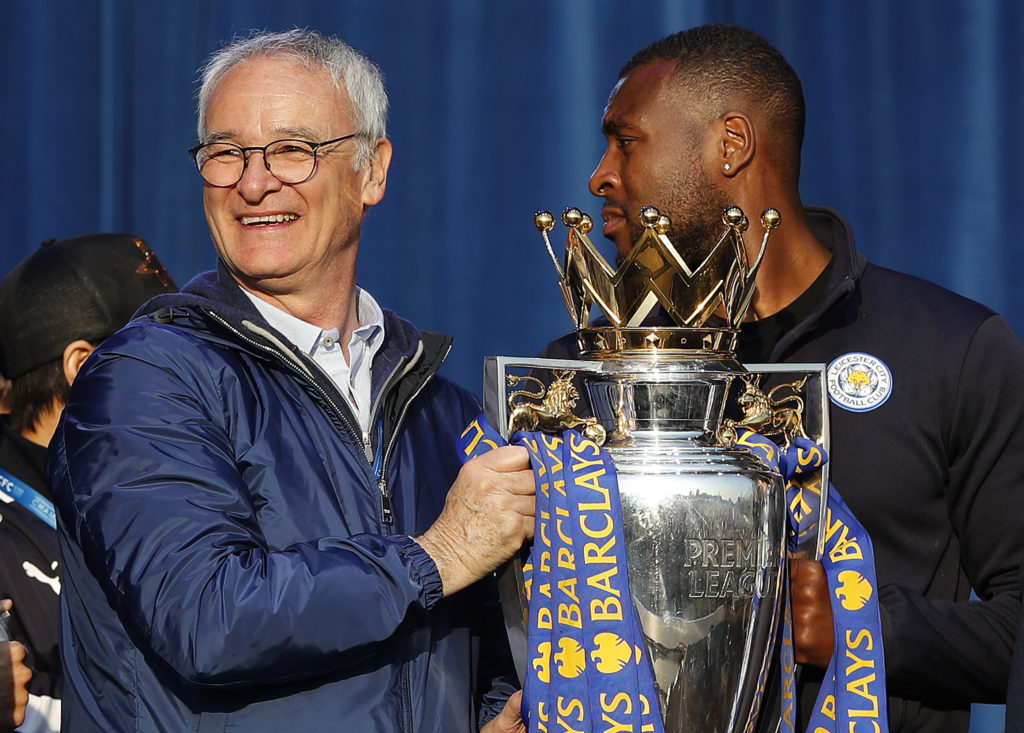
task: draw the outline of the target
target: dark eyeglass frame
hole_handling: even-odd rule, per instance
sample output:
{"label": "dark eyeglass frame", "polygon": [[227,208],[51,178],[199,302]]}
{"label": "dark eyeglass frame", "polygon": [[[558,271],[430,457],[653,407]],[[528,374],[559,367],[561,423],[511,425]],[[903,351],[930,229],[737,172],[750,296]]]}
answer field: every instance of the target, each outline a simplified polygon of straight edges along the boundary
{"label": "dark eyeglass frame", "polygon": [[[192,158],[200,175],[207,184],[214,187],[226,188],[236,185],[244,175],[252,153],[257,151],[261,153],[266,170],[279,181],[287,185],[296,185],[307,181],[316,173],[318,162],[318,152],[321,147],[345,141],[352,138],[366,135],[359,131],[333,139],[317,142],[313,142],[298,138],[285,138],[272,141],[263,146],[242,146],[226,141],[217,141],[199,144],[187,151]],[[286,181],[280,178],[271,168],[266,155],[268,148],[283,142],[295,142],[307,145],[312,149],[313,157],[313,164],[309,174],[303,179],[296,181]],[[202,150],[215,145],[228,146],[238,149],[241,153],[243,158],[243,166],[236,180],[229,184],[218,184],[210,182],[203,174],[202,167],[199,160],[199,155]]]}

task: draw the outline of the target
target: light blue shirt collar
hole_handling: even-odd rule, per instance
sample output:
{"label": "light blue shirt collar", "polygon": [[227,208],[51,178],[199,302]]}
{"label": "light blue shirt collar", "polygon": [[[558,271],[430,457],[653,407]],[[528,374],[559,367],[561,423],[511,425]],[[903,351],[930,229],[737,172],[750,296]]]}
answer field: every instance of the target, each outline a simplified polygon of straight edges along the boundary
{"label": "light blue shirt collar", "polygon": [[359,421],[364,443],[369,440],[370,403],[372,390],[371,377],[372,361],[384,340],[384,321],[382,309],[367,291],[357,287],[357,318],[360,325],[354,330],[348,346],[350,362],[346,362],[340,343],[338,328],[324,329],[295,317],[242,288],[242,290],[269,324],[315,361],[333,381],[354,411]]}

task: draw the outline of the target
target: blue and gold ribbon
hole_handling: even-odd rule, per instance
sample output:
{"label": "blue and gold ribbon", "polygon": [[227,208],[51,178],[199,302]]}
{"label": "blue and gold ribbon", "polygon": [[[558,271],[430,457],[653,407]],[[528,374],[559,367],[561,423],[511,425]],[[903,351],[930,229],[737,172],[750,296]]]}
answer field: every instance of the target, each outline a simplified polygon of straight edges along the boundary
{"label": "blue and gold ribbon", "polygon": [[[524,565],[525,589],[529,603],[529,653],[522,712],[531,733],[543,731],[626,731],[664,733],[651,664],[630,594],[616,473],[611,458],[603,448],[571,429],[560,435],[519,432],[511,440],[529,449],[537,487],[536,530],[529,561]],[[459,445],[464,461],[505,442],[481,414],[464,432]]]}
{"label": "blue and gold ribbon", "polygon": [[[529,602],[529,656],[522,711],[530,731],[663,731],[651,666],[630,594],[616,475],[609,453],[571,429],[560,436],[518,432],[512,441],[529,449],[537,487],[536,530],[529,561],[524,566],[525,591]],[[884,663],[871,538],[830,485],[822,562],[833,598],[835,650],[809,724],[808,731],[887,731]],[[786,450],[751,430],[740,430],[736,443],[753,451],[786,479],[791,551],[816,533],[821,495],[820,469],[828,459],[821,446],[800,437]],[[795,730],[795,669],[790,598],[787,575],[781,651],[783,732]],[[482,415],[467,427],[458,443],[464,461],[506,443]]]}
{"label": "blue and gold ribbon", "polygon": [[[808,731],[876,732],[888,730],[884,661],[873,549],[869,535],[846,505],[834,487],[830,485],[826,512],[825,547],[821,559],[832,599],[832,611],[835,634],[834,652],[809,721]],[[798,436],[786,452],[756,432],[742,430],[736,442],[753,450],[783,475],[787,483],[787,502],[790,520],[790,549],[795,550],[800,541],[816,531],[821,498],[820,469],[828,459],[823,449],[812,441]],[[782,645],[782,731],[794,731],[795,685],[795,664],[792,639],[792,617],[787,586]]]}

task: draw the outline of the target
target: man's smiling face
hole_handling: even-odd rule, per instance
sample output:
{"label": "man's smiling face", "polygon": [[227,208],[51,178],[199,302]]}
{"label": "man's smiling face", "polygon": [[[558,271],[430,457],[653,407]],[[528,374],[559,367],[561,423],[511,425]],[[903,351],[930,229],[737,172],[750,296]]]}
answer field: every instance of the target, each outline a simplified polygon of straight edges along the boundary
{"label": "man's smiling face", "polygon": [[[252,152],[242,178],[232,187],[204,187],[204,206],[216,250],[234,276],[251,289],[278,293],[299,292],[343,275],[346,261],[352,263],[358,243],[364,207],[380,200],[375,188],[368,186],[371,166],[353,170],[354,143],[350,140],[322,147],[318,152],[316,172],[305,182],[291,185],[280,183],[267,169],[261,152]],[[227,141],[243,146],[261,146],[278,139],[295,138],[317,142],[356,132],[348,95],[335,89],[327,70],[307,68],[287,59],[270,56],[245,61],[228,71],[217,85],[207,106],[205,141]]]}

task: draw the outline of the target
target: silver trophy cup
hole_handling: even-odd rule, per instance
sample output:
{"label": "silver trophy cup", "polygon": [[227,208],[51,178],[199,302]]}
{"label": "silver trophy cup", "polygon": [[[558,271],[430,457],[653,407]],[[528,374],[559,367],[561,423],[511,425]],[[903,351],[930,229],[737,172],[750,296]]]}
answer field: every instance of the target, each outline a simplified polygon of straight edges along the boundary
{"label": "silver trophy cup", "polygon": [[[747,221],[734,206],[725,215],[726,232],[702,264],[691,271],[665,236],[667,219],[645,209],[646,232],[616,274],[587,240],[588,217],[571,208],[563,218],[570,231],[563,267],[553,255],[567,305],[576,322],[580,359],[566,360],[489,357],[485,363],[484,404],[489,420],[508,436],[516,429],[559,431],[572,427],[601,443],[613,457],[618,477],[631,594],[647,644],[666,732],[745,731],[755,726],[778,635],[786,565],[787,522],[783,478],[751,451],[735,443],[740,428],[747,427],[784,443],[810,423],[817,438],[827,439],[821,365],[787,365],[752,374],[733,355],[736,328],[750,300],[756,270],[777,216],[762,216],[766,231],[757,257],[747,258],[742,236]],[[528,615],[523,583],[523,552],[499,576],[508,635],[521,677],[526,673]],[[658,302],[677,326],[646,327],[641,324]],[[611,325],[597,328],[587,325],[594,303],[604,311]],[[547,212],[537,215],[537,227],[547,236],[554,220]],[[813,556],[817,536],[805,540]]]}

